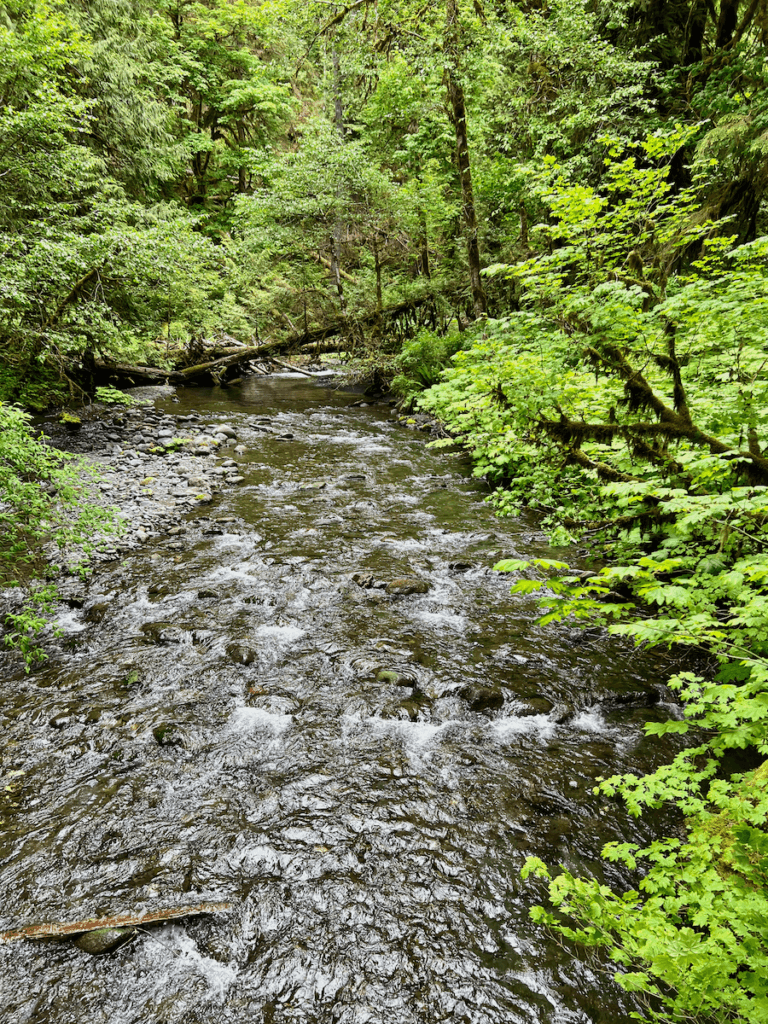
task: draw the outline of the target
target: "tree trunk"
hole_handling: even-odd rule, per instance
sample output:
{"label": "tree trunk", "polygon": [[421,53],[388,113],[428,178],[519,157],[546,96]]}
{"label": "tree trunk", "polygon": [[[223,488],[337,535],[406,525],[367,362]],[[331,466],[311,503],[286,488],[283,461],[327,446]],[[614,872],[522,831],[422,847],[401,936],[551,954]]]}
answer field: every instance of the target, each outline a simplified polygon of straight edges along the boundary
{"label": "tree trunk", "polygon": [[721,0],[717,29],[715,48],[719,50],[730,43],[737,25],[739,0]]}
{"label": "tree trunk", "polygon": [[487,313],[487,302],[481,279],[477,220],[474,201],[467,133],[465,95],[459,75],[460,32],[458,18],[457,0],[446,0],[446,25],[445,30],[446,80],[449,103],[456,136],[456,156],[461,185],[470,277],[475,318],[479,318]]}
{"label": "tree trunk", "polygon": [[431,278],[429,259],[427,223],[426,213],[422,208],[419,212],[421,230],[420,247],[420,271],[422,275],[429,279]]}
{"label": "tree trunk", "polygon": [[702,61],[702,48],[708,14],[706,0],[694,0],[686,27],[685,47],[683,53],[681,63],[683,67]]}

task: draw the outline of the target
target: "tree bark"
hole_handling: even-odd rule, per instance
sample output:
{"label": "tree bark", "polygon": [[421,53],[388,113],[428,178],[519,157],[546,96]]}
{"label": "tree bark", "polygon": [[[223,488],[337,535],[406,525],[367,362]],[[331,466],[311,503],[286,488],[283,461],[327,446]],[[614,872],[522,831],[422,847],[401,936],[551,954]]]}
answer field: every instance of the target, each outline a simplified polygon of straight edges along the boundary
{"label": "tree bark", "polygon": [[457,0],[446,0],[445,50],[446,60],[446,82],[451,114],[456,136],[456,156],[461,185],[470,279],[475,317],[479,318],[487,313],[487,299],[482,285],[478,235],[478,226],[474,201],[470,158],[468,146],[466,107],[464,91],[459,75],[460,31],[458,17]]}

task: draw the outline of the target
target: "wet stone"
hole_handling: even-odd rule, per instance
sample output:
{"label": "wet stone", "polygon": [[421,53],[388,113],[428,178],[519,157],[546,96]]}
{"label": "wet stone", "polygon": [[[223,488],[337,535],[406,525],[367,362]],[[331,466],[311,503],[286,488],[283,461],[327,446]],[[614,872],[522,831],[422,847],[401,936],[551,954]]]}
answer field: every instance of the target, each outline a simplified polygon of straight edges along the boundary
{"label": "wet stone", "polygon": [[89,606],[85,613],[85,618],[87,622],[98,623],[102,621],[110,606],[108,602],[98,602]]}
{"label": "wet stone", "polygon": [[183,739],[178,730],[178,725],[173,722],[162,722],[151,730],[158,745],[165,747],[183,746]]}
{"label": "wet stone", "polygon": [[187,631],[169,622],[164,622],[152,622],[143,624],[140,629],[147,639],[156,644],[177,644],[184,643],[188,636]]}
{"label": "wet stone", "polygon": [[470,710],[477,712],[501,708],[504,703],[503,694],[498,690],[480,685],[471,684],[461,688],[458,695],[469,704]]}
{"label": "wet stone", "polygon": [[81,950],[92,955],[98,955],[112,951],[127,940],[135,931],[131,928],[102,928],[85,933],[75,940],[74,944]]}
{"label": "wet stone", "polygon": [[430,585],[427,581],[414,578],[400,578],[392,581],[386,585],[386,593],[390,595],[397,595],[402,596],[416,594],[425,594],[430,590]]}
{"label": "wet stone", "polygon": [[226,649],[228,657],[237,664],[246,665],[252,664],[257,658],[257,651],[248,645],[240,642],[230,643]]}

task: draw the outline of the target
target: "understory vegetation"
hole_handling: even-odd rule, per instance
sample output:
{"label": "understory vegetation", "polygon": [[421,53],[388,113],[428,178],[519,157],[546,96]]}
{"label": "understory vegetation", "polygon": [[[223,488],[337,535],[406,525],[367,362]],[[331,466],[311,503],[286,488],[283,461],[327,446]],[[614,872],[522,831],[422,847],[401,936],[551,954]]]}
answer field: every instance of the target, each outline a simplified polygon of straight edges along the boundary
{"label": "understory vegetation", "polygon": [[52,591],[42,545],[80,543],[108,520],[81,499],[79,468],[39,442],[22,411],[91,400],[121,401],[106,379],[122,364],[168,368],[199,356],[202,340],[290,344],[292,352],[344,351],[378,368],[402,403],[435,415],[472,456],[500,514],[537,509],[560,559],[500,563],[520,592],[540,590],[543,621],[598,622],[640,644],[695,650],[700,668],[672,678],[684,716],[647,729],[682,734],[681,753],[650,776],[604,779],[602,793],[622,797],[634,814],[666,805],[679,810],[686,832],[641,849],[611,845],[605,855],[637,872],[638,888],[625,894],[531,861],[548,902],[535,919],[614,961],[618,982],[638,994],[647,1020],[768,1022],[768,761],[768,225],[764,196],[768,182],[768,0],[557,0],[505,4],[463,0],[359,0],[346,4],[317,0],[3,0],[0,17],[0,583],[25,587],[30,600],[6,620],[6,637],[30,660]]}

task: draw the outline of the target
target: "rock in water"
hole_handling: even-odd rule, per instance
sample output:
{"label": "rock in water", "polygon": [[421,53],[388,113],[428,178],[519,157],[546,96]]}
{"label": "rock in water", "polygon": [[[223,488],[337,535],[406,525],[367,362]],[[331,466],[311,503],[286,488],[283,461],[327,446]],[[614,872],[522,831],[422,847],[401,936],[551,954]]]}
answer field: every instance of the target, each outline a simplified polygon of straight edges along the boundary
{"label": "rock in water", "polygon": [[75,940],[75,945],[80,949],[92,955],[104,954],[116,948],[134,933],[134,928],[119,928],[107,927],[85,933]]}
{"label": "rock in water", "polygon": [[430,588],[430,584],[426,581],[415,578],[401,578],[391,581],[386,588],[386,593],[392,595],[400,595],[423,594],[427,593]]}

